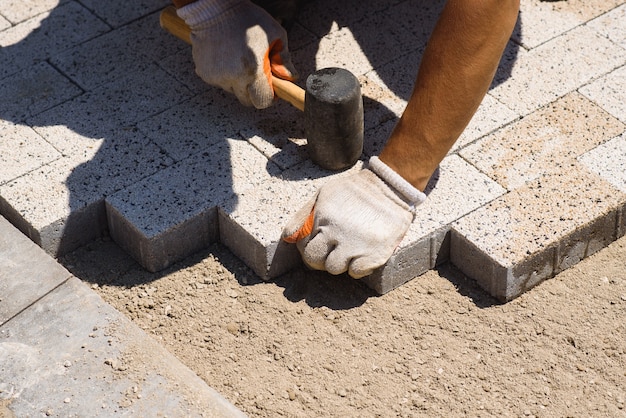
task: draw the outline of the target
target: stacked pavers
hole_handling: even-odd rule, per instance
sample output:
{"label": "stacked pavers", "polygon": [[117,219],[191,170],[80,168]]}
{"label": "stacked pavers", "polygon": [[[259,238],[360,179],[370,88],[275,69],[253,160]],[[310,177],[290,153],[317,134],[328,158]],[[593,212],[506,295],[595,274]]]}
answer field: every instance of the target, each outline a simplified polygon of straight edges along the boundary
{"label": "stacked pavers", "polygon": [[[221,241],[263,278],[273,278],[300,263],[296,249],[279,241],[282,224],[330,177],[349,174],[363,165],[341,173],[326,172],[311,164],[306,155],[301,115],[283,102],[263,111],[243,108],[234,98],[204,84],[194,75],[189,46],[160,30],[157,12],[169,2],[156,0],[148,3],[83,1],[39,2],[37,6],[12,6],[0,11],[0,164],[0,212],[52,255],[62,254],[107,233],[151,272],[159,270],[211,243]],[[390,262],[364,281],[382,294],[449,259],[497,298],[507,301],[626,234],[626,32],[626,3],[622,0],[547,2],[522,0],[520,18],[492,86],[474,118],[430,183],[429,197]],[[364,94],[366,130],[363,160],[378,153],[409,97],[423,48],[444,2],[377,0],[338,2],[322,0],[307,3],[289,36],[293,59],[303,76],[322,67],[339,66],[359,76]]]}

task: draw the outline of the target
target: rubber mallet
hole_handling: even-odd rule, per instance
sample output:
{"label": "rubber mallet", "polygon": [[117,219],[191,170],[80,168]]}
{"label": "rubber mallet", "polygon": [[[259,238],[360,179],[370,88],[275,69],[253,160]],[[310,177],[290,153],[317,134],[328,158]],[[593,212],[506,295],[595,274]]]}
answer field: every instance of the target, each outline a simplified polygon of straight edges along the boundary
{"label": "rubber mallet", "polygon": [[[272,82],[276,96],[288,102],[304,113],[305,133],[307,137],[307,150],[312,161],[323,168],[331,170],[341,170],[351,167],[360,158],[363,148],[363,102],[359,83],[355,76],[347,70],[338,68],[325,68],[312,73],[306,80],[306,91],[292,82],[272,76]],[[191,30],[177,14],[174,6],[167,6],[160,15],[160,26],[181,40],[191,43]]]}

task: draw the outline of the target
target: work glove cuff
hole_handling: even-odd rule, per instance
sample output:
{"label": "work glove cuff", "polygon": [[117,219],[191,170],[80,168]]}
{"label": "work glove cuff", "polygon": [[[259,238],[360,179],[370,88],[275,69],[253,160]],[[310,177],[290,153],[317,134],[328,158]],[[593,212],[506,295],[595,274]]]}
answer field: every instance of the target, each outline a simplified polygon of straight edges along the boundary
{"label": "work glove cuff", "polygon": [[382,180],[394,191],[399,195],[407,202],[410,211],[414,214],[417,206],[424,202],[427,197],[425,194],[416,188],[392,169],[378,158],[377,156],[372,156],[369,161],[369,169],[377,175]]}
{"label": "work glove cuff", "polygon": [[233,9],[238,5],[247,1],[239,0],[198,0],[177,10],[178,16],[184,20],[192,29],[202,24],[206,24],[207,22],[218,23],[225,13]]}

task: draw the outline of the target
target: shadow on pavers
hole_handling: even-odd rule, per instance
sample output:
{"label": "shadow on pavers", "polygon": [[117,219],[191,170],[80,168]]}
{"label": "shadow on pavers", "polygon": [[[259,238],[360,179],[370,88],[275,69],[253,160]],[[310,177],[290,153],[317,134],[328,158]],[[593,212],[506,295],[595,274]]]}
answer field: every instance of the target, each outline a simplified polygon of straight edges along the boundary
{"label": "shadow on pavers", "polygon": [[[158,7],[118,25],[111,23],[96,10],[89,10],[78,2],[62,2],[42,20],[40,26],[18,42],[0,49],[0,80],[20,81],[21,73],[35,65],[41,65],[46,71],[65,78],[65,82],[75,87],[76,93],[48,107],[31,106],[27,111],[17,107],[25,103],[0,103],[0,118],[16,123],[37,128],[66,127],[64,134],[78,139],[62,138],[62,154],[81,153],[85,149],[97,148],[92,157],[73,168],[65,181],[69,194],[70,217],[50,226],[59,236],[59,241],[49,244],[57,248],[46,248],[47,252],[62,255],[108,234],[104,199],[145,177],[185,159],[177,159],[168,149],[182,148],[183,154],[194,155],[197,150],[173,136],[168,144],[159,143],[145,129],[139,130],[138,125],[177,104],[190,104],[180,116],[185,123],[202,127],[207,123],[202,106],[192,100],[202,95],[210,95],[217,105],[234,112],[241,110],[241,124],[254,124],[253,112],[241,108],[234,98],[206,85],[201,92],[183,80],[174,86],[158,84],[170,78],[185,79],[185,75],[167,73],[160,64],[163,60],[187,49],[186,45],[158,28]],[[398,44],[400,60],[385,62],[378,55],[380,48],[369,27],[362,26],[351,18],[351,7],[363,1],[349,0],[342,8],[345,12],[318,23],[318,37],[328,33],[335,23],[350,30],[382,80],[399,97],[407,101],[413,85],[397,85],[398,74],[409,71],[412,78],[420,58],[420,48]],[[336,293],[337,297],[330,303],[340,308],[361,303],[371,295],[366,288],[335,276],[317,277],[318,283],[286,275],[276,281],[285,288],[285,295],[291,300],[305,299],[313,305],[319,303],[318,292]],[[72,57],[72,49],[112,36],[113,31],[126,31],[138,45],[125,43],[113,36],[110,40],[121,43],[112,50],[116,53],[93,62],[93,54],[82,52]],[[300,51],[292,51],[300,61],[293,62],[303,75],[315,68],[317,49],[305,44]],[[510,43],[494,82],[495,86],[507,78],[515,60],[517,46]],[[16,211],[4,205],[2,214],[36,242],[39,232],[30,228]],[[74,33],[81,30],[82,17],[93,17],[94,13],[102,28],[83,40],[75,41]],[[50,80],[45,77],[28,86],[34,102],[48,95]],[[378,108],[383,119],[394,120],[393,112],[374,100],[365,99],[366,112],[374,113]],[[65,74],[54,60],[57,54],[66,54],[79,61],[69,65],[73,74]],[[337,1],[308,1],[302,13],[313,13]],[[181,178],[180,183],[211,183],[211,177]],[[229,145],[220,148],[224,161],[230,161]],[[163,272],[184,268],[188,260],[168,268]],[[222,172],[227,179],[230,175],[229,163],[224,163]],[[404,66],[407,57],[416,65],[408,71]],[[159,275],[146,274],[145,281],[155,280]],[[122,8],[127,7],[129,2],[114,0]],[[96,72],[102,80],[90,78],[90,71]],[[445,2],[438,0],[430,7],[441,7]],[[372,3],[380,10],[385,8],[377,1]],[[306,29],[306,19],[298,19],[299,23]],[[435,26],[431,17],[424,25]],[[415,14],[421,13],[421,7],[415,6]],[[164,6],[170,2],[163,0],[158,4]],[[155,132],[166,127],[154,126]],[[101,196],[94,203],[93,195]],[[515,31],[520,32],[520,21]],[[112,260],[106,260],[114,268]]]}

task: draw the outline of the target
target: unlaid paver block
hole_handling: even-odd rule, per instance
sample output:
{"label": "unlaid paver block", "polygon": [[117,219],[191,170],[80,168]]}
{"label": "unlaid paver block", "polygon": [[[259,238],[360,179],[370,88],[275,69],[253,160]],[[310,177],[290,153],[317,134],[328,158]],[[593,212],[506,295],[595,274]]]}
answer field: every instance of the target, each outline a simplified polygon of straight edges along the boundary
{"label": "unlaid paver block", "polygon": [[61,157],[59,152],[28,126],[20,125],[0,119],[0,185],[8,182]]}
{"label": "unlaid paver block", "polygon": [[626,123],[626,64],[612,72],[579,89],[581,93],[600,106],[615,117]]}
{"label": "unlaid paver block", "polygon": [[0,78],[12,74],[29,67],[34,63],[47,59],[62,51],[110,30],[109,26],[107,25],[78,3],[73,1],[64,3],[48,12],[42,13],[3,31],[0,37]]}
{"label": "unlaid paver block", "polygon": [[261,183],[270,177],[278,175],[280,170],[244,140],[227,139],[202,153],[196,154],[136,183],[106,199],[106,208],[110,233],[113,239],[149,271],[159,271],[218,240],[218,227],[217,208],[226,202],[232,205],[236,204],[235,196]]}
{"label": "unlaid paver block", "polygon": [[503,188],[457,156],[453,155],[445,157],[427,189],[428,199],[418,207],[416,216],[406,235],[386,265],[377,270],[371,275],[362,280],[380,294],[386,293],[442,263],[449,259],[449,230],[452,223],[505,193]]}
{"label": "unlaid paver block", "polygon": [[514,189],[544,174],[567,166],[577,157],[623,132],[625,128],[624,124],[617,120],[593,103],[578,93],[574,92],[512,124],[466,147],[459,152],[461,156],[509,190]]}
{"label": "unlaid paver block", "polygon": [[525,115],[576,89],[580,86],[613,70],[626,62],[626,50],[585,26],[579,26],[564,34],[529,51],[519,49],[514,56],[506,56],[495,78],[490,94],[520,115]]}
{"label": "unlaid paver block", "polygon": [[81,94],[83,91],[44,61],[30,68],[3,79],[0,85],[0,95],[3,99],[0,103],[0,117],[5,120],[20,122],[30,117]]}
{"label": "unlaid paver block", "polygon": [[0,326],[34,303],[40,298],[71,277],[68,271],[44,253],[42,249],[25,236],[4,218],[0,216]]}
{"label": "unlaid paver block", "polygon": [[622,4],[622,5],[595,19],[587,23],[588,26],[596,31],[624,48],[626,48],[626,29],[624,22],[626,19],[626,4]]}
{"label": "unlaid paver block", "polygon": [[[141,330],[126,317],[106,303],[77,278],[71,277],[0,328],[3,337],[0,341],[0,369],[2,373],[0,384],[0,399],[8,400],[7,408],[17,416],[35,416],[52,409],[57,416],[109,416],[126,415],[137,416],[182,415],[186,416],[243,417],[242,413],[153,339]],[[132,387],[137,396],[130,402],[126,392]]]}
{"label": "unlaid paver block", "polygon": [[476,281],[493,296],[504,301],[510,300],[609,244],[616,239],[617,216],[626,202],[626,195],[596,175],[575,164],[563,168],[560,172],[545,175],[497,199],[455,222],[452,227],[450,256],[451,262]]}

